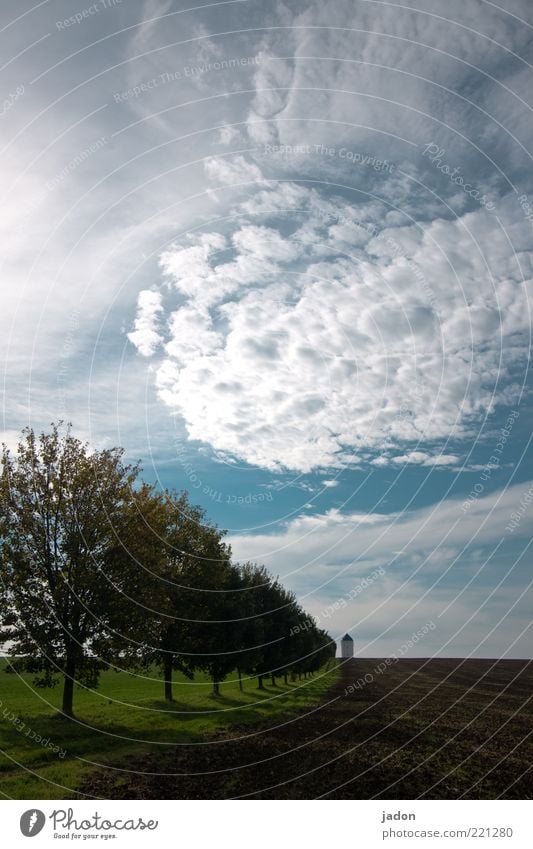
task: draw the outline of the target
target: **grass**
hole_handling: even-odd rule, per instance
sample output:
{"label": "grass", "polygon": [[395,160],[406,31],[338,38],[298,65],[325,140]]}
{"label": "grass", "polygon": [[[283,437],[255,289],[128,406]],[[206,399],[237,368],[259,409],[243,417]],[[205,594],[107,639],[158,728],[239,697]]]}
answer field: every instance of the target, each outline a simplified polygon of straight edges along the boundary
{"label": "grass", "polygon": [[142,676],[111,672],[102,673],[98,690],[76,687],[74,707],[76,720],[66,720],[57,714],[61,696],[61,684],[52,689],[34,688],[31,675],[6,674],[6,661],[0,659],[0,798],[29,799],[72,799],[80,797],[76,790],[91,769],[130,756],[166,751],[173,746],[197,740],[203,735],[236,725],[250,725],[277,715],[289,715],[319,701],[328,688],[338,679],[338,666],[319,673],[315,678],[284,684],[281,678],[275,688],[265,680],[265,691],[257,691],[255,680],[244,679],[244,692],[239,691],[238,681],[231,676],[221,686],[221,696],[215,699],[211,694],[212,684],[200,675],[189,681],[176,672],[173,704],[163,701],[163,683],[156,671]]}

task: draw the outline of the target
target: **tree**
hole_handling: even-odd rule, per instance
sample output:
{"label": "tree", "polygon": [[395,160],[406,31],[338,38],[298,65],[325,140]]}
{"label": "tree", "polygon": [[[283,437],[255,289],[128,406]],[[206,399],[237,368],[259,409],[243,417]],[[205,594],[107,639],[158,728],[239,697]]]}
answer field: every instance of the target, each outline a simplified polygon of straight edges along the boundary
{"label": "tree", "polygon": [[[263,678],[270,674],[272,683],[275,686],[275,676],[282,673],[285,662],[287,648],[289,644],[291,629],[297,620],[295,596],[285,589],[278,580],[273,578],[264,567],[253,564],[246,564],[242,567],[244,579],[250,590],[258,626],[257,635],[251,641],[252,648],[246,668],[257,676],[259,690],[264,689]],[[256,642],[259,638],[259,649]]]}
{"label": "tree", "polygon": [[198,595],[195,612],[199,619],[196,628],[197,637],[196,641],[197,653],[195,660],[196,666],[209,674],[213,684],[213,696],[220,696],[220,684],[237,665],[237,659],[242,648],[243,632],[241,620],[241,580],[238,569],[227,560],[220,563],[210,580],[213,592],[208,595]]}
{"label": "tree", "polygon": [[317,628],[312,620],[307,619],[302,630],[297,635],[294,648],[297,654],[295,661],[291,664],[291,668],[295,673],[307,675],[313,674],[335,657],[336,643],[326,631]]}
{"label": "tree", "polygon": [[[166,594],[163,590],[166,558],[168,523],[168,494],[157,492],[153,486],[144,483],[136,488],[132,498],[124,504],[115,526],[116,544],[107,554],[105,569],[111,574],[120,575],[123,588],[114,601],[111,613],[111,632],[105,635],[101,652],[110,654],[120,669],[135,669],[151,667],[155,663],[163,668],[165,661],[172,656],[165,651],[171,640],[170,633],[174,624],[169,614]],[[165,680],[165,688],[170,688],[171,699],[171,673]]]}
{"label": "tree", "polygon": [[129,542],[124,539],[117,539],[116,528],[120,527],[124,505],[131,502],[139,468],[123,463],[123,451],[117,448],[93,452],[60,425],[52,425],[52,432],[37,437],[31,428],[24,430],[15,456],[3,445],[0,478],[0,591],[3,614],[0,641],[9,642],[15,665],[36,673],[35,684],[52,687],[59,675],[63,677],[62,715],[73,716],[74,682],[94,687],[106,660],[102,653],[106,646],[116,648],[116,641],[108,639],[117,623],[117,600],[126,588],[122,566],[111,554]]}
{"label": "tree", "polygon": [[238,600],[239,618],[237,622],[232,623],[232,628],[238,637],[239,649],[234,656],[239,680],[239,688],[243,691],[242,673],[253,675],[262,658],[264,630],[259,604],[259,598],[256,590],[260,588],[263,583],[268,583],[272,580],[264,567],[259,567],[249,561],[238,566],[240,589]]}
{"label": "tree", "polygon": [[229,638],[225,624],[231,597],[235,587],[230,548],[223,542],[224,532],[208,521],[204,509],[191,504],[187,492],[176,493],[165,492],[161,498],[165,515],[164,528],[158,532],[162,543],[158,565],[152,574],[148,596],[154,600],[150,610],[145,610],[146,620],[141,629],[146,641],[140,652],[143,666],[149,667],[154,664],[160,667],[163,673],[165,700],[172,701],[173,670],[178,670],[192,679],[195,669],[203,669],[213,676],[214,690],[218,694],[219,682],[227,675],[228,650],[223,647]]}
{"label": "tree", "polygon": [[187,493],[160,492],[138,479],[139,467],[124,464],[122,449],[95,451],[71,436],[69,428],[53,425],[51,433],[38,435],[26,428],[14,456],[4,445],[1,456],[0,491],[0,642],[9,644],[13,666],[34,672],[37,685],[52,686],[63,676],[62,715],[73,716],[74,683],[95,687],[101,670],[110,664],[122,669],[156,664],[162,669],[166,700],[172,700],[172,672],[177,669],[191,677],[198,668],[212,676],[214,694],[219,695],[220,682],[235,668],[257,676],[260,689],[267,674],[274,680],[289,669],[307,673],[317,669],[332,652],[330,637],[310,623],[292,595],[262,567],[253,564],[233,565],[224,532],[207,520],[204,510],[191,504]]}

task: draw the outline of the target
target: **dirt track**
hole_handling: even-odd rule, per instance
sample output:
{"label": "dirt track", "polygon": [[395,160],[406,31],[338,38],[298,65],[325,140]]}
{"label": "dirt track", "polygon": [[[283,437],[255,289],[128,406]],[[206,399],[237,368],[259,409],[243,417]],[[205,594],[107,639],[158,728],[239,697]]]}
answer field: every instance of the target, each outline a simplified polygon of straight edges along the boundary
{"label": "dirt track", "polygon": [[117,765],[128,772],[96,771],[80,790],[100,798],[195,799],[259,798],[294,799],[331,798],[438,799],[477,798],[533,798],[533,661],[401,660],[379,673],[379,660],[353,660],[344,663],[341,679],[322,705],[277,727],[236,728],[209,739],[213,744],[184,746]]}

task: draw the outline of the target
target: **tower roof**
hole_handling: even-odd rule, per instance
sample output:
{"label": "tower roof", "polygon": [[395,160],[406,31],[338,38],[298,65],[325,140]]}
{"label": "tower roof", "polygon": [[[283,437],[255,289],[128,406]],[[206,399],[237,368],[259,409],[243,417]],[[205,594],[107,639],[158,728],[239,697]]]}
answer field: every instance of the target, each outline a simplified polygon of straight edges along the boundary
{"label": "tower roof", "polygon": [[345,634],[343,638],[342,636],[342,642],[346,641],[353,642],[353,641],[352,637],[348,634]]}

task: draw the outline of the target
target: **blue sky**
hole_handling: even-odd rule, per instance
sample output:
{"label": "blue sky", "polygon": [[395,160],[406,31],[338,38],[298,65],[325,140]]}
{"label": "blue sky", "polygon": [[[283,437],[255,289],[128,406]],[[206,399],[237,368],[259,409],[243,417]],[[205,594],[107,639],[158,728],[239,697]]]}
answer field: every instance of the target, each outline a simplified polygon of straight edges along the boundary
{"label": "blue sky", "polygon": [[66,418],[94,446],[122,445],[160,485],[186,489],[230,535],[235,557],[267,563],[335,637],[350,630],[362,656],[393,655],[414,630],[435,623],[411,655],[532,656],[530,565],[532,502],[530,351],[533,230],[532,111],[533,17],[528,2],[422,3],[419,7],[361,0],[208,3],[192,8],[174,0],[73,2],[3,3],[0,28],[3,61],[1,123],[3,285],[0,334],[3,364],[2,439],[13,445],[21,428]]}

